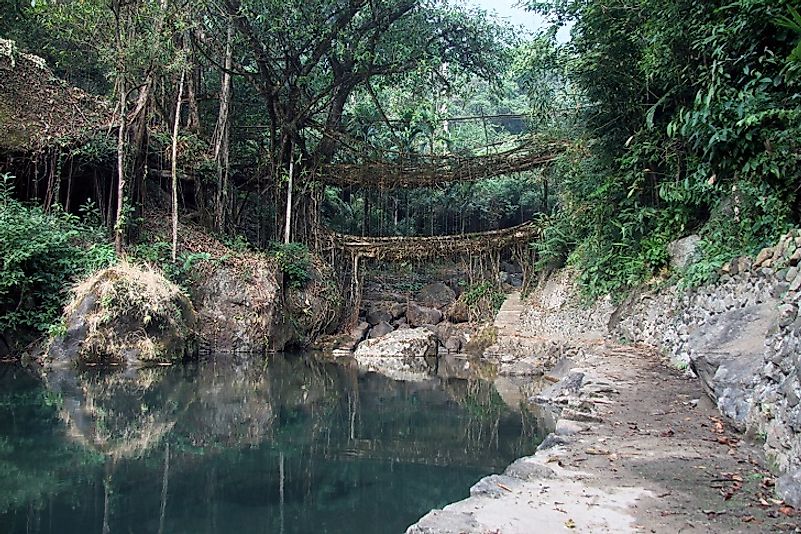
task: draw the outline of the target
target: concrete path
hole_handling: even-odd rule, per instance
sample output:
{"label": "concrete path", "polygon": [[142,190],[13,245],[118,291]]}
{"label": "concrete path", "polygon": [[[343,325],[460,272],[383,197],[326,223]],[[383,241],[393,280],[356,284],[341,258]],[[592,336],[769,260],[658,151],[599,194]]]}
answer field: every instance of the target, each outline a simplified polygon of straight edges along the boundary
{"label": "concrete path", "polygon": [[497,328],[499,336],[515,336],[521,334],[522,315],[526,308],[526,306],[522,300],[520,292],[513,292],[508,295],[497,314],[493,325]]}

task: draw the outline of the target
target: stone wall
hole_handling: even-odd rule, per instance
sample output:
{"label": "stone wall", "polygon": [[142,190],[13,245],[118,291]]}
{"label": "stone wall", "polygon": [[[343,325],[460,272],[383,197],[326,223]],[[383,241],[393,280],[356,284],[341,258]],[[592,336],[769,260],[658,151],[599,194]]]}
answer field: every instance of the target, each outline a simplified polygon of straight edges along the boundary
{"label": "stone wall", "polygon": [[724,266],[716,283],[692,290],[682,290],[674,286],[655,291],[633,293],[615,309],[607,299],[588,307],[580,305],[568,270],[540,285],[533,297],[532,308],[523,319],[531,334],[577,339],[592,334],[610,336],[631,343],[641,343],[659,347],[680,368],[689,367],[698,377],[723,414],[738,428],[764,441],[766,454],[783,475],[778,486],[783,498],[796,506],[801,506],[801,345],[801,318],[798,313],[801,296],[801,229],[784,236],[776,246],[763,249],[755,259],[740,257]]}

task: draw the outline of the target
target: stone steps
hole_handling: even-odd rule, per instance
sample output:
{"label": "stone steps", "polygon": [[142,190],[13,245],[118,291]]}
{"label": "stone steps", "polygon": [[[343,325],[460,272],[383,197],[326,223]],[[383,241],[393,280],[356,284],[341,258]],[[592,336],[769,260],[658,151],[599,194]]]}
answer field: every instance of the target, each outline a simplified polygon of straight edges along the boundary
{"label": "stone steps", "polygon": [[498,331],[499,338],[505,336],[516,336],[520,334],[520,328],[522,321],[522,314],[527,309],[522,300],[519,292],[515,292],[509,294],[497,314],[495,319],[494,324]]}

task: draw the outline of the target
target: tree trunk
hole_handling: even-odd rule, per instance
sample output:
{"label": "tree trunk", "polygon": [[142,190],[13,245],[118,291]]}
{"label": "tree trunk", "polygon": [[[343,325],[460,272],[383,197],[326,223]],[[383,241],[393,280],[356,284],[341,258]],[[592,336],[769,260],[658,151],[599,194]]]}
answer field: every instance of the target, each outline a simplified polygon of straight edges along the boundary
{"label": "tree trunk", "polygon": [[176,102],[175,118],[173,126],[172,139],[171,169],[172,179],[172,259],[174,263],[177,258],[178,232],[178,187],[177,164],[177,156],[178,134],[181,116],[181,109],[185,80],[186,70],[182,69],[179,85],[178,96]]}
{"label": "tree trunk", "polygon": [[286,214],[284,236],[284,243],[287,244],[291,242],[292,204],[293,200],[294,172],[294,159],[291,157],[289,165],[289,175],[287,191],[286,208]]}
{"label": "tree trunk", "polygon": [[[187,81],[187,94],[188,118],[186,126],[187,130],[194,132],[199,132],[200,128],[200,115],[197,100],[197,87],[202,84],[202,71],[195,63],[194,52],[189,60],[193,70]],[[186,42],[191,42],[190,38],[187,34]]]}
{"label": "tree trunk", "polygon": [[124,74],[119,76],[118,84],[119,94],[119,106],[120,112],[117,145],[117,176],[118,180],[117,195],[117,204],[116,221],[114,226],[115,236],[115,250],[117,255],[121,255],[123,250],[123,234],[125,222],[124,206],[125,184],[125,149],[126,117],[126,111],[127,92]]}
{"label": "tree trunk", "polygon": [[225,62],[220,91],[218,118],[213,138],[214,156],[217,166],[217,193],[215,211],[215,225],[218,231],[223,232],[225,228],[228,209],[228,180],[230,167],[229,162],[230,117],[230,105],[232,89],[232,81],[230,72],[233,64],[233,43],[234,30],[233,19],[229,17],[226,41]]}

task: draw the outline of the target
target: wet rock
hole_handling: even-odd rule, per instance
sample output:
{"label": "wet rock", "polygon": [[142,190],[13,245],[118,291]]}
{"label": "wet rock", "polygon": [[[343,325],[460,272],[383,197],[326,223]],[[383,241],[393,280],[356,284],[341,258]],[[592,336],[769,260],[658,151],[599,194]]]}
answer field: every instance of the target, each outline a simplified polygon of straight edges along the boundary
{"label": "wet rock", "polygon": [[410,303],[407,307],[406,316],[409,325],[413,327],[420,327],[426,325],[436,325],[442,321],[443,315],[438,309],[421,306],[414,303]]}
{"label": "wet rock", "polygon": [[517,460],[507,467],[504,473],[507,476],[527,481],[531,481],[555,478],[556,474],[550,467],[541,464],[531,458],[525,457]]}
{"label": "wet rock", "polygon": [[368,339],[374,339],[379,338],[395,330],[394,329],[393,326],[386,322],[382,321],[373,327],[370,331],[368,335]]}
{"label": "wet rock", "polygon": [[695,258],[701,238],[697,235],[691,235],[684,238],[671,242],[667,247],[670,258],[670,265],[673,270],[680,270],[686,268]]}
{"label": "wet rock", "polygon": [[427,514],[417,523],[411,526],[406,530],[406,534],[485,534],[485,530],[470,513],[445,510],[433,510]]}
{"label": "wet rock", "polygon": [[439,309],[443,309],[454,302],[456,299],[456,293],[448,286],[441,282],[436,282],[425,285],[417,294],[416,301],[422,305],[427,307],[431,307]]}
{"label": "wet rock", "polygon": [[426,328],[409,328],[396,330],[376,339],[369,339],[361,343],[353,354],[361,369],[380,373],[398,380],[420,380],[426,377],[430,369],[426,357],[435,357],[437,353],[437,339],[435,334]]}

